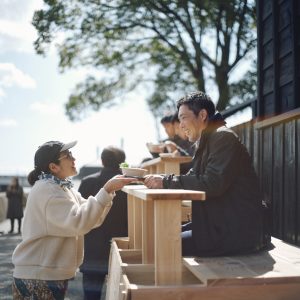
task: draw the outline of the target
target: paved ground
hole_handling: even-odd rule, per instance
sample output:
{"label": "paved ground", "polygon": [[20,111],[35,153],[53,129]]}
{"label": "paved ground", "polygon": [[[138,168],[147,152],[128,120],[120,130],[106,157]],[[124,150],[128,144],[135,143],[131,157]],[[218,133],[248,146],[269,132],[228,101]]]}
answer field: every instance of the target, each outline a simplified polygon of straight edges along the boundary
{"label": "paved ground", "polygon": [[[10,228],[9,220],[0,223],[0,300],[12,300],[11,285],[13,266],[11,262],[11,256],[14,249],[21,239],[21,236],[17,234],[7,234]],[[65,299],[74,300],[83,300],[82,283],[81,278],[81,274],[82,273],[78,272],[75,279],[69,282],[69,287],[67,295]]]}

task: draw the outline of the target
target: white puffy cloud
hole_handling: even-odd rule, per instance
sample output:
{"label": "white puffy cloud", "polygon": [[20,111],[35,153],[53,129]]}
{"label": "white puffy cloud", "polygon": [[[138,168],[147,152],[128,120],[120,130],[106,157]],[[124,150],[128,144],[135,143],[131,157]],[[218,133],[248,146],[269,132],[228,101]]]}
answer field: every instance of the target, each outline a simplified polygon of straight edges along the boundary
{"label": "white puffy cloud", "polygon": [[25,73],[16,67],[14,64],[10,63],[0,63],[0,98],[1,96],[1,92],[3,97],[4,92],[3,88],[11,87],[16,86],[22,88],[32,89],[36,88],[36,81],[29,75]]}
{"label": "white puffy cloud", "polygon": [[0,119],[0,127],[7,127],[5,128],[12,127],[17,127],[18,124],[16,120],[11,118],[2,118],[4,119]]}
{"label": "white puffy cloud", "polygon": [[0,0],[0,52],[4,53],[9,51],[26,52],[33,53],[34,51],[32,42],[33,43],[37,35],[35,29],[31,23],[34,11],[41,8],[43,1],[41,0]]}

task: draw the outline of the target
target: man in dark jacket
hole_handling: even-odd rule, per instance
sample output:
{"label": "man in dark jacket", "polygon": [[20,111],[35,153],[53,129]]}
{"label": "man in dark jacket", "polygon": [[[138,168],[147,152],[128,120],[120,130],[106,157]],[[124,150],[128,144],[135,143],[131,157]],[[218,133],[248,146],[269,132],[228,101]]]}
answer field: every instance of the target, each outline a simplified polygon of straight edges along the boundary
{"label": "man in dark jacket", "polygon": [[[111,240],[112,237],[124,237],[128,236],[127,226],[127,195],[121,191],[117,191],[114,199],[112,207],[101,226],[90,231],[84,238],[84,259],[83,263],[80,267],[80,270],[83,274],[83,278],[84,300],[100,300],[102,289],[108,269],[108,263],[110,250]],[[119,164],[125,161],[125,155],[124,151],[116,147],[105,147],[101,154],[101,158],[103,167],[101,171],[86,177],[82,181],[79,187],[79,191],[84,198],[88,198],[88,196],[96,194],[99,190],[109,179],[118,174],[121,174]]]}
{"label": "man in dark jacket", "polygon": [[215,111],[215,107],[210,97],[202,92],[196,92],[188,95],[178,101],[177,106],[180,125],[191,142],[197,145],[193,161],[193,166],[186,175],[148,175],[144,183],[149,188],[188,189],[206,191],[206,201],[192,202],[192,222],[183,227],[182,238],[182,252],[184,256],[211,256],[241,254],[253,252],[264,248],[270,239],[264,235],[263,216],[264,208],[260,191],[258,178],[252,165],[250,157],[246,149],[234,132],[226,127],[225,122],[220,114]]}

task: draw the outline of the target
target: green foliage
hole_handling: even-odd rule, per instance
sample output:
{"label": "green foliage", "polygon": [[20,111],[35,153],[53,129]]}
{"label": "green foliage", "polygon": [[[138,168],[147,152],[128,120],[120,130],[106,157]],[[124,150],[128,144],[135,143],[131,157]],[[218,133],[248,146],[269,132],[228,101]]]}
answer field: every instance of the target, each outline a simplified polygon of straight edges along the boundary
{"label": "green foliage", "polygon": [[129,168],[129,164],[126,162],[124,162],[120,164],[120,168]]}
{"label": "green foliage", "polygon": [[66,106],[67,114],[71,120],[81,119],[89,109],[96,110],[112,104],[120,94],[125,94],[143,84],[149,89],[148,103],[155,116],[168,107],[174,107],[176,100],[184,94],[193,90],[206,90],[207,82],[212,79],[219,93],[218,109],[223,110],[230,101],[230,77],[230,73],[238,64],[256,46],[255,25],[255,2],[244,0],[205,0],[201,1],[185,0],[130,0],[44,0],[45,7],[34,14],[32,22],[38,33],[38,37],[34,44],[37,53],[45,55],[51,44],[57,44],[60,59],[59,66],[61,71],[82,66],[92,67],[100,71],[98,76],[90,76],[82,83],[77,84]]}

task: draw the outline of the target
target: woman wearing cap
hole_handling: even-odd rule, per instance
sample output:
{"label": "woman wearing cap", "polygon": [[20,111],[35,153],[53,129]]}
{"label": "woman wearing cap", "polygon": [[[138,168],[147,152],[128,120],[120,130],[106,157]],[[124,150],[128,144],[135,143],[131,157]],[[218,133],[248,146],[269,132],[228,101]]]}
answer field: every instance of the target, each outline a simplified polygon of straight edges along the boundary
{"label": "woman wearing cap", "polygon": [[22,241],[13,252],[12,261],[15,266],[13,276],[13,299],[64,299],[69,279],[75,276],[76,271],[83,259],[83,236],[92,229],[101,225],[111,207],[115,191],[119,190],[125,185],[136,180],[118,175],[107,181],[104,187],[100,189],[96,196],[85,199],[76,191],[72,187],[68,177],[76,175],[75,159],[69,149],[76,145],[77,141],[66,144],[56,141],[50,141],[40,146],[36,152],[34,159],[35,167],[28,176],[29,183],[33,186],[28,198],[23,222]]}

